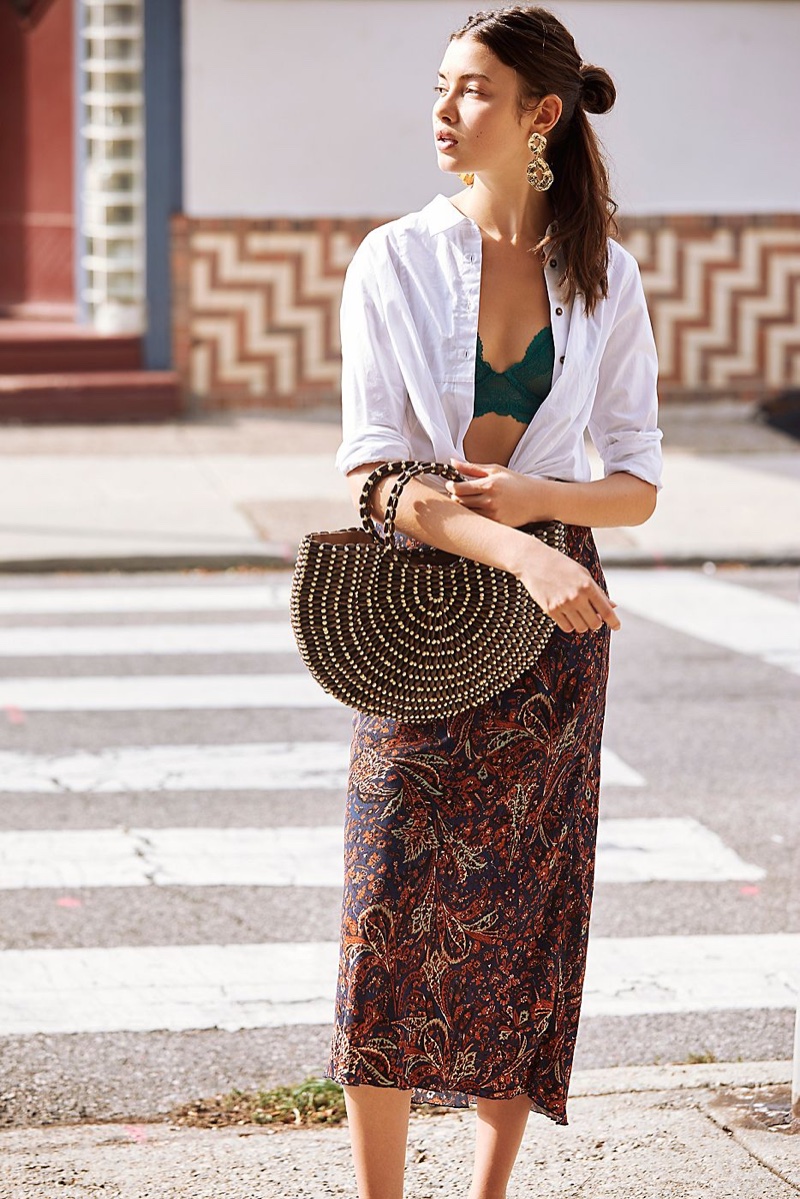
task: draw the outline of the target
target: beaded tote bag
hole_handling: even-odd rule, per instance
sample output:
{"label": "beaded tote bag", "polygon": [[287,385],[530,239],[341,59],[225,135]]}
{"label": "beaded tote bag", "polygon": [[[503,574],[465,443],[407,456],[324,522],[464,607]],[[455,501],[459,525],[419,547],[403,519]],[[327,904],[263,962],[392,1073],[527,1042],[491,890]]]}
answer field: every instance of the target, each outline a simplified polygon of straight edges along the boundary
{"label": "beaded tote bag", "polygon": [[[509,685],[537,659],[557,626],[512,573],[431,547],[401,547],[395,543],[395,516],[402,489],[411,478],[426,473],[460,481],[464,477],[452,465],[400,460],[383,463],[367,477],[359,499],[362,528],[307,533],[300,542],[291,585],[290,621],[302,660],[321,687],[342,703],[361,712],[417,723],[457,714],[488,699]],[[379,480],[396,473],[398,477],[388,499],[382,534],[369,513],[369,496]],[[522,529],[563,553],[566,542],[564,525],[558,520],[525,525]]]}

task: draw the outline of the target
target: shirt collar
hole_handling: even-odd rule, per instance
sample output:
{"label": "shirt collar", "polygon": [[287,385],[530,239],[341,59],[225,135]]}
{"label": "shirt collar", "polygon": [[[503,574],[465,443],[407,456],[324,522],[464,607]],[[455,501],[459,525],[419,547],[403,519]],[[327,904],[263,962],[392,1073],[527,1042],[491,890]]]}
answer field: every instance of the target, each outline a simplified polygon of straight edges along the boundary
{"label": "shirt collar", "polygon": [[[463,221],[468,221],[476,228],[475,222],[469,217],[464,214],[443,194],[439,193],[428,203],[422,211],[425,217],[430,234],[435,235]],[[556,230],[557,222],[553,221],[547,227],[546,234],[549,235]]]}
{"label": "shirt collar", "polygon": [[427,219],[428,227],[431,235],[435,235],[463,221],[470,219],[458,210],[444,194],[438,193],[428,204],[423,211]]}

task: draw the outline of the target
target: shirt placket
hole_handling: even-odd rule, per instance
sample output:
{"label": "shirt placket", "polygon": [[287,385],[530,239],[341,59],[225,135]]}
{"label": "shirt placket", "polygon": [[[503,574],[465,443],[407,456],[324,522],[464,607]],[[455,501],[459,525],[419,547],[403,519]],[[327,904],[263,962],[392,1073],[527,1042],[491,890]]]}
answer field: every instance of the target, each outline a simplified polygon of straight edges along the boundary
{"label": "shirt placket", "polygon": [[479,232],[467,222],[461,253],[461,269],[454,283],[454,290],[457,297],[455,315],[455,320],[457,324],[455,342],[458,359],[457,377],[459,381],[459,409],[462,414],[459,433],[459,446],[463,448],[463,440],[473,416],[475,383],[474,379],[480,296],[482,246]]}
{"label": "shirt placket", "polygon": [[563,265],[557,255],[550,255],[545,264],[544,273],[549,299],[555,358],[554,362],[552,382],[554,385],[562,372],[565,361],[570,317],[559,282]]}

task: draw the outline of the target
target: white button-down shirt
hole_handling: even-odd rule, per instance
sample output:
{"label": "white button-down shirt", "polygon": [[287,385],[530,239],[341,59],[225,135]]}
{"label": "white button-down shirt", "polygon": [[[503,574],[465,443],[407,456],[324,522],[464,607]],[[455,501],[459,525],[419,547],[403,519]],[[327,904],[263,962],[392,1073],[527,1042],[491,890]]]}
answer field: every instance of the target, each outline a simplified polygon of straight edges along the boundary
{"label": "white button-down shirt", "polygon": [[[462,442],[474,414],[475,365],[483,242],[479,226],[440,193],[422,209],[372,230],[359,245],[346,271],[340,316],[342,351],[342,438],[334,464],[344,474],[366,462],[397,459],[447,462],[451,456],[466,459]],[[568,304],[559,285],[563,255],[548,258],[544,270],[549,297],[555,356],[552,386],[512,453],[508,467],[523,474],[572,481],[591,481],[591,470],[583,438],[586,428],[603,462],[604,474],[627,471],[661,488],[661,431],[657,426],[657,354],[637,261],[615,239],[609,239],[609,293],[586,318],[580,293]]]}

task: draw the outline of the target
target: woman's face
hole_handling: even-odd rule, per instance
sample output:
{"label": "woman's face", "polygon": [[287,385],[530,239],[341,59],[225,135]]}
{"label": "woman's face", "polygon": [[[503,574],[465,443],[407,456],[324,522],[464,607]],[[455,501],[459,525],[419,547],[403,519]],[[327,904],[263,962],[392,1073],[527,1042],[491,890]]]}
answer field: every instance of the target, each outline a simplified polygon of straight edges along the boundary
{"label": "woman's face", "polygon": [[451,172],[523,172],[530,156],[527,141],[534,124],[532,112],[520,117],[518,106],[518,78],[515,71],[501,62],[486,46],[468,35],[449,43],[440,66],[433,113],[434,134],[440,170]]}

